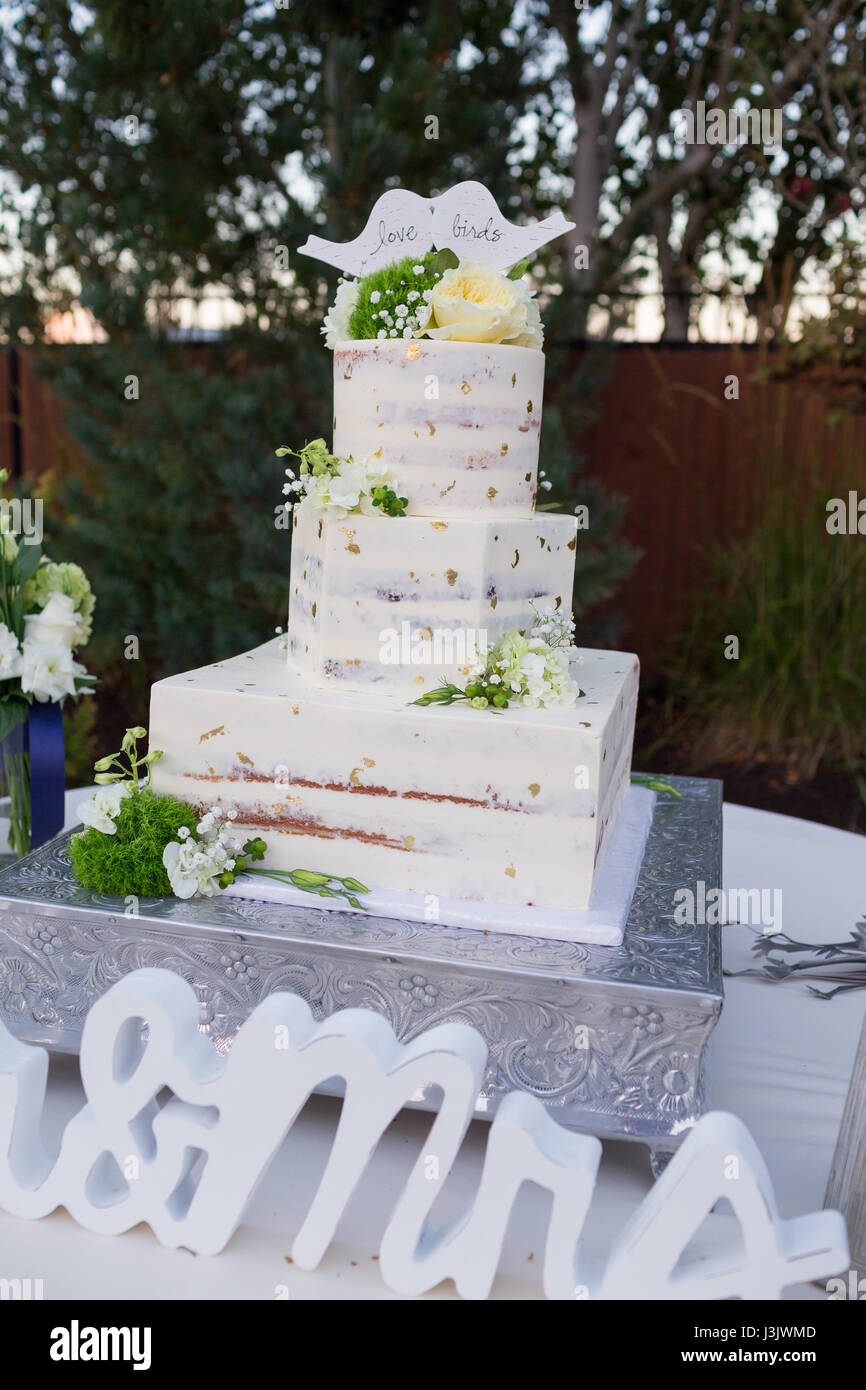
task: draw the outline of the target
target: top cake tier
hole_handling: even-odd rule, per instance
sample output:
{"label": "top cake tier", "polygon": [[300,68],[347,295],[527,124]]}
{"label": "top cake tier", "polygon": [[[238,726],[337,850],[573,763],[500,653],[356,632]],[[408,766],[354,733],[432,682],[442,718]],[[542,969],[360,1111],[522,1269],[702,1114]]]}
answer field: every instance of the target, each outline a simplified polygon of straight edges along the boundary
{"label": "top cake tier", "polygon": [[397,493],[408,498],[407,515],[437,517],[531,517],[535,503],[545,357],[540,350],[496,344],[400,339],[351,341],[338,344],[334,353],[334,453],[341,457],[376,457],[387,466]]}

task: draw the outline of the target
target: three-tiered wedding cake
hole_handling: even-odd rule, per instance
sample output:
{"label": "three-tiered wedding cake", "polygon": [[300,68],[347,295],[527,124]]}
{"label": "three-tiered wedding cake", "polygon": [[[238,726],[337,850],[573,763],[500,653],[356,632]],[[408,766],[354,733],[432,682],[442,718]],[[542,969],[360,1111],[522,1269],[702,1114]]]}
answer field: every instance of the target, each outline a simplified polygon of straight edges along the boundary
{"label": "three-tiered wedding cake", "polygon": [[[470,261],[420,248],[399,264],[379,246],[360,279],[343,282],[325,328],[334,351],[333,453],[321,440],[304,447],[294,491],[288,636],[222,662],[161,681],[152,689],[151,744],[165,753],[153,770],[154,787],[189,801],[235,807],[238,827],[261,830],[268,843],[267,865],[352,876],[378,888],[554,908],[586,908],[629,781],[639,666],[633,654],[571,648],[568,633],[577,533],[575,517],[535,509],[544,366],[538,310],[524,283],[490,268],[491,220]],[[520,233],[502,219],[502,237]],[[455,238],[469,225],[454,218]]]}

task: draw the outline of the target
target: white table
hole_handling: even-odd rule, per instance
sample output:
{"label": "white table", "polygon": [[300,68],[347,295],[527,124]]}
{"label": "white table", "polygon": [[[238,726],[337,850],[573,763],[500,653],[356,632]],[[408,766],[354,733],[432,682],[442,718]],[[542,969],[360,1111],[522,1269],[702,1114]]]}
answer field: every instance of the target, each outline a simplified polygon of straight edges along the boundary
{"label": "white table", "polygon": [[[309,1103],[258,1190],[238,1232],[222,1256],[207,1258],[161,1248],[143,1226],[114,1239],[81,1231],[64,1211],[33,1223],[0,1214],[0,1277],[43,1278],[45,1298],[272,1299],[286,1291],[291,1299],[386,1299],[394,1297],[380,1281],[375,1253],[391,1205],[429,1127],[430,1116],[404,1111],[389,1128],[320,1268],[309,1274],[289,1264],[286,1257],[324,1160],[339,1111],[338,1101],[316,1096]],[[712,1105],[738,1114],[749,1126],[771,1171],[782,1215],[790,1217],[821,1207],[866,1000],[866,992],[840,996],[827,1004],[810,996],[801,982],[770,986],[754,979],[732,979],[711,1050]],[[866,839],[812,823],[734,806],[725,806],[725,887],[783,889],[783,929],[801,941],[843,939],[866,909]],[[606,1146],[585,1237],[591,1251],[602,1255],[652,1183],[645,1148],[614,1141]],[[517,1203],[492,1297],[540,1298],[540,1238],[547,1217],[543,1195],[530,1189]],[[82,1104],[75,1058],[53,1058],[47,1139],[58,1137],[67,1118]],[[487,1125],[474,1121],[454,1174],[455,1196],[472,1189],[483,1155]],[[751,935],[747,928],[732,926],[724,930],[726,966],[735,970],[749,964]],[[788,1297],[821,1298],[820,1289],[800,1286]],[[74,823],[74,806],[87,792],[67,794],[68,823]],[[428,1295],[429,1299],[457,1297],[450,1282]]]}

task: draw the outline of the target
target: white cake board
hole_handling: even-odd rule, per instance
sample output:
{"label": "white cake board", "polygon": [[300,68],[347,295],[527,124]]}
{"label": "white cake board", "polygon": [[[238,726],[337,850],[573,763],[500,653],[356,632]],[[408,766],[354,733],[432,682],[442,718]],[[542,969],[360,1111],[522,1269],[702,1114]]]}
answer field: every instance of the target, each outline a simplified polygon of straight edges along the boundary
{"label": "white cake board", "polygon": [[[436,897],[434,916],[429,895],[372,888],[363,898],[366,911],[373,915],[412,921],[432,921],[448,926],[593,945],[618,946],[622,940],[651,825],[656,793],[634,784],[628,790],[600,870],[591,907],[584,910],[549,909],[523,905]],[[344,899],[322,899],[274,880],[245,876],[225,890],[226,895],[283,904],[356,912]]]}

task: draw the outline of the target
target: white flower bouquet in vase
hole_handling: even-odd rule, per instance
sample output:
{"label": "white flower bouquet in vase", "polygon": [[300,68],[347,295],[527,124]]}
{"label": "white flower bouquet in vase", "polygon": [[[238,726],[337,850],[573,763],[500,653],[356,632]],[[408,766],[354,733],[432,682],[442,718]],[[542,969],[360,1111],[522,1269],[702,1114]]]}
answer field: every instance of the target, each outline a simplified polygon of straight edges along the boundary
{"label": "white flower bouquet in vase", "polygon": [[[62,829],[65,780],[62,702],[89,691],[95,679],[72,654],[89,639],[95,599],[85,573],[77,564],[52,562],[42,551],[41,536],[35,530],[16,535],[11,504],[0,498],[0,813],[9,817],[9,851],[18,858]],[[0,484],[6,480],[5,472],[0,472]]]}

